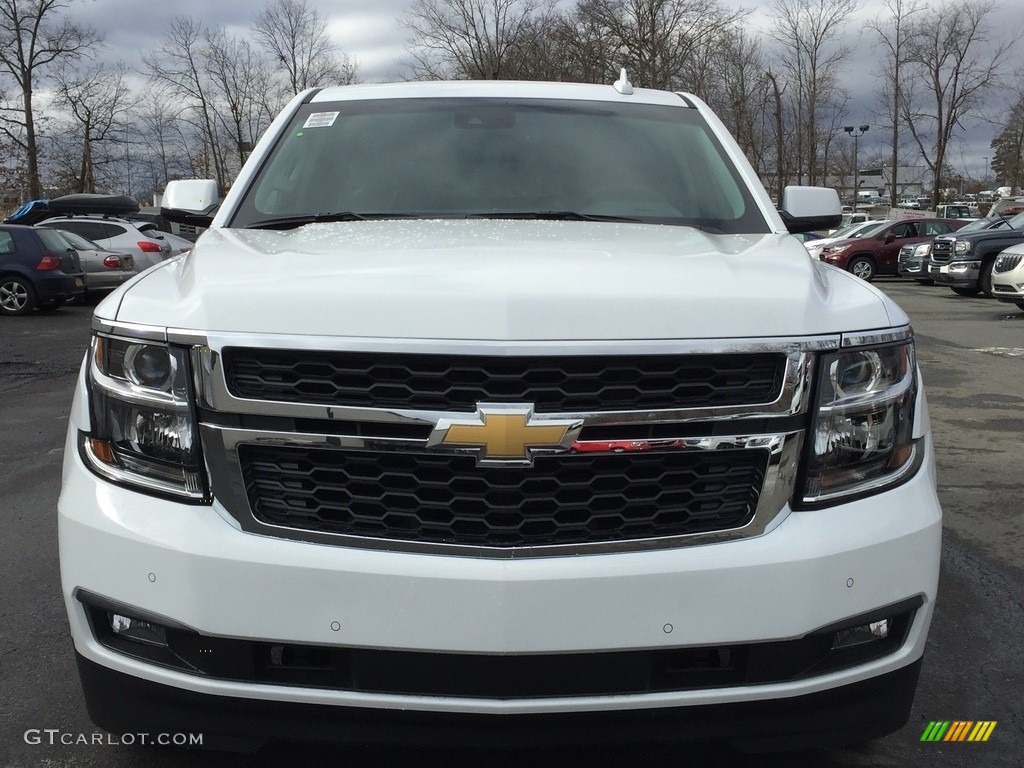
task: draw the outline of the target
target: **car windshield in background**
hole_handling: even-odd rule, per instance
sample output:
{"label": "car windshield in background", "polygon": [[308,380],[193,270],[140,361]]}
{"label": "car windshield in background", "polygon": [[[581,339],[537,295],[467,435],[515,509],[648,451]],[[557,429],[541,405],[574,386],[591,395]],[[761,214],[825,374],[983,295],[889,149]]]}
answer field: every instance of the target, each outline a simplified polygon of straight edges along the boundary
{"label": "car windshield in background", "polygon": [[[866,225],[846,236],[845,237],[849,239],[854,239],[861,238],[872,235],[876,233],[891,222],[887,220],[883,220]],[[838,237],[840,233],[836,233],[834,237]]]}
{"label": "car windshield in background", "polygon": [[229,227],[293,227],[307,222],[387,217],[452,218],[487,217],[618,220],[694,226],[713,233],[766,233],[770,228],[725,153],[697,111],[680,102],[679,107],[604,102],[521,99],[425,99],[348,101],[304,104],[258,174]]}

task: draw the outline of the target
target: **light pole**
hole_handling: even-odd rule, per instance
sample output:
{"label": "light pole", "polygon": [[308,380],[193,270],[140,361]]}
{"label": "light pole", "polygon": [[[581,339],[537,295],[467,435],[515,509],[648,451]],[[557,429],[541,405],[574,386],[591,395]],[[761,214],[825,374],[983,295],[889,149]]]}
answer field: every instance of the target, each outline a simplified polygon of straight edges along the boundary
{"label": "light pole", "polygon": [[985,169],[984,176],[982,181],[982,185],[988,187],[987,180],[989,173],[988,169],[989,167],[989,160],[988,156],[983,158],[985,165]]}
{"label": "light pole", "polygon": [[844,126],[843,130],[853,137],[854,141],[854,170],[855,174],[854,181],[854,197],[853,201],[855,209],[859,196],[859,175],[858,152],[858,139],[866,133],[869,129],[870,125],[862,125],[858,126]]}

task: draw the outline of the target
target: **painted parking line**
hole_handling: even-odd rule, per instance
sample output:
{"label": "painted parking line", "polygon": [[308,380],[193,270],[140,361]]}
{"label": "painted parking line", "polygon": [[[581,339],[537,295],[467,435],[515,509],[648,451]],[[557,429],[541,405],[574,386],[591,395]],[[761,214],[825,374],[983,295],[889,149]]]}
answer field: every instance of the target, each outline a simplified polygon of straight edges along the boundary
{"label": "painted parking line", "polygon": [[975,348],[970,351],[978,352],[1000,356],[1024,358],[1024,348],[986,347],[988,348]]}

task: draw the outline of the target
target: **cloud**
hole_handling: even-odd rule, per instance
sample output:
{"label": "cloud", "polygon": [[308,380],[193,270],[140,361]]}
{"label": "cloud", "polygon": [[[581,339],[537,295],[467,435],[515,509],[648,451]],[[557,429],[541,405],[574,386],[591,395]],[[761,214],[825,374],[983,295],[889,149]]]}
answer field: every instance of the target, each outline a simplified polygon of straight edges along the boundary
{"label": "cloud", "polygon": [[[249,0],[165,0],[143,3],[138,0],[71,0],[67,13],[76,20],[96,27],[106,35],[106,47],[96,54],[104,59],[125,61],[128,66],[140,70],[142,55],[158,47],[170,22],[177,16],[189,16],[211,27],[223,26],[236,35],[244,35],[262,3]],[[363,0],[310,0],[328,22],[327,31],[341,50],[357,59],[361,81],[374,82],[404,79],[410,75],[407,41],[409,34],[399,21],[412,6],[412,0],[376,0],[372,5]],[[853,50],[842,71],[841,84],[852,96],[847,112],[850,121],[881,125],[875,95],[878,85],[880,55],[874,34],[866,24],[887,14],[884,0],[864,0],[848,26],[845,41]],[[982,171],[982,157],[990,153],[988,145],[1005,110],[1005,93],[995,92],[988,115],[994,122],[971,125],[951,150],[950,161],[970,173],[972,168]],[[1010,39],[1021,38],[1020,0],[1003,0],[992,16],[994,30]],[[727,8],[751,10],[746,29],[763,33],[770,27],[771,0],[719,0]],[[885,144],[885,131],[879,130],[868,135],[860,148],[865,153],[881,151]],[[570,7],[576,0],[561,0],[562,7]],[[1024,65],[1021,55],[1017,50],[1016,66]]]}
{"label": "cloud", "polygon": [[406,44],[407,32],[399,23],[397,16],[379,12],[373,13],[365,12],[340,14],[332,17],[327,27],[328,34],[343,52],[355,58],[359,65],[360,80],[364,82],[377,82],[397,80],[408,74],[408,49]]}

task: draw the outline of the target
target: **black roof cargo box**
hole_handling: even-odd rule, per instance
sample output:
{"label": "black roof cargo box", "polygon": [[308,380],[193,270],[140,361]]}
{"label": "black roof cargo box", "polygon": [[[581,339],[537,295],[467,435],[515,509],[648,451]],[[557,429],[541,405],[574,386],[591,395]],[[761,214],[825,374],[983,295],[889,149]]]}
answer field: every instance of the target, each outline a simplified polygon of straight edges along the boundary
{"label": "black roof cargo box", "polygon": [[117,216],[139,212],[139,203],[133,198],[126,195],[110,195],[86,193],[66,195],[48,200],[50,211],[56,214],[99,214],[111,216]]}

